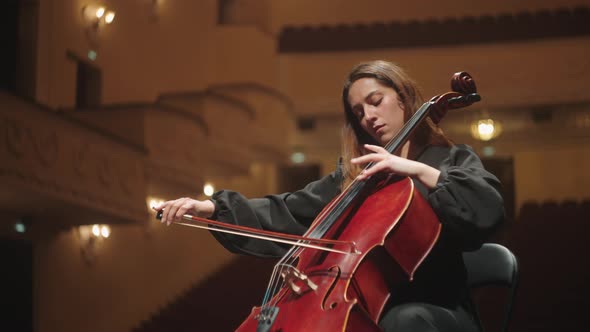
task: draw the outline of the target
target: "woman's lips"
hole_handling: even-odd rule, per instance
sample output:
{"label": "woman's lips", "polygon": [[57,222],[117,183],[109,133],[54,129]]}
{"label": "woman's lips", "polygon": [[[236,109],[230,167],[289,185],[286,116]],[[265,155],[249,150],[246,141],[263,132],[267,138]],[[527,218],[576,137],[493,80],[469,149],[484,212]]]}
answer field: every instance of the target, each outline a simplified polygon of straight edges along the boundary
{"label": "woman's lips", "polygon": [[373,129],[376,134],[381,134],[385,129],[385,125],[377,125],[379,126],[375,126]]}

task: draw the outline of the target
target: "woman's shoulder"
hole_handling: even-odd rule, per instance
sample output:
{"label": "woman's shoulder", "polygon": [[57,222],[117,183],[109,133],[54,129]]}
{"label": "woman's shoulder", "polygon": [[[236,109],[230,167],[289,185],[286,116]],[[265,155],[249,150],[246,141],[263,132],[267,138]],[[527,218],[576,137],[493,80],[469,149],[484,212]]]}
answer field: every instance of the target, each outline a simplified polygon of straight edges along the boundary
{"label": "woman's shoulder", "polygon": [[452,153],[462,152],[471,153],[475,153],[472,147],[466,144],[454,144],[450,145],[429,145],[424,148],[424,153],[430,153],[434,154],[447,153],[447,154]]}
{"label": "woman's shoulder", "polygon": [[452,164],[456,163],[462,160],[473,158],[479,159],[472,147],[466,144],[454,144],[449,146],[443,145],[428,145],[419,156],[417,160],[432,166],[437,166],[447,159],[450,160]]}

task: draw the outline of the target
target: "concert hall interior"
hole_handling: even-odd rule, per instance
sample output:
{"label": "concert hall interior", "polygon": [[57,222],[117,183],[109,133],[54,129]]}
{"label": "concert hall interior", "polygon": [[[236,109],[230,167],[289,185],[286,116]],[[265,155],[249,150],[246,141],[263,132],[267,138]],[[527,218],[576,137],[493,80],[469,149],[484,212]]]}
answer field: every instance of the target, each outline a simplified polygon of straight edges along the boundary
{"label": "concert hall interior", "polygon": [[[0,331],[83,332],[233,331],[262,299],[274,261],[231,254],[207,231],[159,222],[150,206],[177,197],[207,198],[211,191],[228,188],[252,197],[295,190],[312,180],[332,172],[340,155],[341,128],[344,122],[341,91],[347,71],[362,60],[385,59],[401,65],[418,82],[426,99],[450,91],[450,79],[454,72],[465,71],[472,75],[483,100],[469,107],[449,112],[440,125],[453,141],[471,145],[486,165],[502,182],[507,218],[490,240],[508,247],[518,258],[520,279],[510,322],[510,331],[569,331],[585,326],[585,308],[590,307],[590,271],[585,261],[585,233],[590,226],[590,0],[398,1],[382,0],[212,0],[190,1],[152,0],[2,0],[0,70],[0,249],[2,302]],[[499,328],[508,294],[502,286],[478,290],[474,297],[488,332]]]}

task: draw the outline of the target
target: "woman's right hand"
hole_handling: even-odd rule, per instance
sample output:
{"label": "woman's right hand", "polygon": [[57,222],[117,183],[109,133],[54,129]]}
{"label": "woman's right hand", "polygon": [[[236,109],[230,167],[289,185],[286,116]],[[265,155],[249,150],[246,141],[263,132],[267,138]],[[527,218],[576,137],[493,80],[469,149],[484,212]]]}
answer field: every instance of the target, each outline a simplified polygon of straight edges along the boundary
{"label": "woman's right hand", "polygon": [[215,210],[215,206],[213,202],[209,200],[201,201],[186,197],[173,200],[167,201],[151,208],[157,211],[162,211],[162,217],[161,222],[169,225],[173,222],[179,222],[184,214],[188,214],[204,218],[210,218],[213,214]]}

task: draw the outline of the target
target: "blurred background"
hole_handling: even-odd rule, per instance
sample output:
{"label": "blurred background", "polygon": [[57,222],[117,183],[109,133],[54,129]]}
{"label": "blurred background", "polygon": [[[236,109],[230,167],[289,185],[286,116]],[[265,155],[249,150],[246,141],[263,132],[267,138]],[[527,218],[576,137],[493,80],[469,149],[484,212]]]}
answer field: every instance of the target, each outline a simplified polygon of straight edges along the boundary
{"label": "blurred background", "polygon": [[[235,189],[249,197],[294,190],[334,169],[339,155],[340,128],[343,123],[340,95],[343,79],[355,63],[382,58],[400,64],[421,85],[425,98],[449,91],[452,73],[465,70],[474,77],[483,101],[468,108],[450,113],[441,123],[447,135],[456,142],[470,144],[503,183],[508,220],[491,240],[507,245],[521,262],[521,281],[510,330],[516,331],[575,330],[586,324],[585,310],[590,304],[585,230],[590,232],[590,0],[396,1],[386,0],[209,0],[193,1],[147,0],[4,0],[0,14],[0,182],[1,330],[6,331],[68,332],[81,331],[232,331],[261,300],[273,262],[228,254],[208,232],[179,226],[162,227],[148,207],[153,203],[184,196],[203,198],[221,188]],[[491,331],[499,324],[504,298],[500,291],[478,300]]]}

